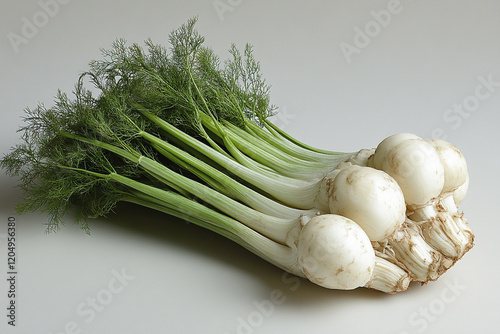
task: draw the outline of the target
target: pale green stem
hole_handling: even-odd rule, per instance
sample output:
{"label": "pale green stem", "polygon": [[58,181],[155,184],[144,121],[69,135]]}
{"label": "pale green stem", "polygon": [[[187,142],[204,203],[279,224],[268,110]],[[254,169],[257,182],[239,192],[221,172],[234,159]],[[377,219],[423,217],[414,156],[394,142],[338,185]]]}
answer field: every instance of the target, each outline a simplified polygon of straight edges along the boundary
{"label": "pale green stem", "polygon": [[280,218],[294,219],[302,215],[312,215],[313,212],[297,209],[285,206],[240,183],[219,170],[205,163],[175,146],[161,139],[146,132],[141,132],[142,136],[151,143],[160,153],[165,155],[168,159],[176,159],[176,163],[183,166],[219,192],[236,199],[245,204],[260,212]]}
{"label": "pale green stem", "polygon": [[319,182],[309,182],[283,176],[276,173],[266,173],[262,171],[256,171],[241,165],[237,162],[224,156],[200,141],[195,139],[159,117],[143,109],[139,111],[165,131],[193,149],[197,151],[238,177],[253,185],[286,205],[307,210],[314,208],[315,198],[319,189]]}

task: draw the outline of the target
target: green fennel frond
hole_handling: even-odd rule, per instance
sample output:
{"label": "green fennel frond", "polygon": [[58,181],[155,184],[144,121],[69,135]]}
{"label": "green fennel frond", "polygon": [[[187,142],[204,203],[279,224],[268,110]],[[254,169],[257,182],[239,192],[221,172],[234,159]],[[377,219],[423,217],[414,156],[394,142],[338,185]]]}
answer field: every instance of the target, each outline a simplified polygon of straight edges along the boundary
{"label": "green fennel frond", "polygon": [[[112,175],[116,175],[174,191],[180,191],[177,187],[140,168],[137,161],[143,156],[155,160],[177,172],[213,185],[213,180],[183,164],[145,139],[145,134],[169,141],[183,149],[190,150],[188,146],[168,134],[144,113],[154,115],[193,138],[205,142],[230,159],[235,155],[246,159],[226,136],[223,124],[229,123],[244,130],[248,121],[262,123],[274,110],[270,104],[269,89],[260,72],[260,66],[253,56],[253,49],[248,44],[242,54],[233,44],[229,52],[233,58],[222,62],[212,50],[203,45],[205,39],[195,29],[196,17],[169,34],[170,48],[145,40],[145,49],[137,44],[128,45],[124,39],[115,40],[110,49],[102,49],[102,59],[90,61],[88,70],[82,73],[73,91],[73,98],[58,90],[53,107],[47,108],[42,104],[33,109],[26,109],[25,126],[21,128],[23,143],[16,146],[0,161],[0,165],[9,174],[21,178],[20,186],[24,192],[24,202],[18,206],[20,212],[43,210],[49,214],[51,228],[56,229],[62,223],[64,214],[73,209],[79,223],[87,229],[86,219],[106,215],[123,198],[130,198],[129,188],[113,180]],[[85,88],[88,81],[98,93]],[[206,157],[206,161],[220,168]]]}

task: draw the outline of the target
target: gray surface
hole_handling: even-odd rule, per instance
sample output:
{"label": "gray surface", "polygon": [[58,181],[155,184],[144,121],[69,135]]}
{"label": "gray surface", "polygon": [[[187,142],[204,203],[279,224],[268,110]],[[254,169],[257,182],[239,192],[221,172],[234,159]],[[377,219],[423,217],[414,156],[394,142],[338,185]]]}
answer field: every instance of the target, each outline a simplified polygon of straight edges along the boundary
{"label": "gray surface", "polygon": [[[273,85],[273,102],[282,108],[274,122],[295,136],[312,145],[346,152],[372,147],[389,134],[406,131],[428,138],[440,133],[462,150],[468,161],[472,184],[462,207],[477,236],[475,248],[439,280],[422,287],[416,285],[403,294],[387,296],[362,289],[350,292],[330,291],[282,276],[282,272],[228,241],[203,230],[158,214],[132,208],[119,208],[116,215],[94,222],[91,236],[86,235],[70,222],[58,234],[44,235],[45,215],[15,215],[18,223],[18,315],[16,329],[6,325],[7,281],[0,279],[0,333],[224,333],[453,333],[480,332],[495,326],[500,297],[497,287],[500,225],[497,216],[499,179],[498,136],[500,96],[500,3],[496,1],[377,1],[363,2],[333,1],[149,1],[70,1],[55,8],[54,1],[24,1],[1,1],[0,12],[1,152],[5,152],[18,141],[17,131],[24,106],[34,106],[40,101],[50,105],[58,87],[68,93],[87,63],[119,36],[136,43],[151,37],[155,42],[166,44],[168,33],[194,15],[199,15],[198,29],[207,37],[207,43],[224,56],[229,44],[251,42],[268,81]],[[10,178],[0,174],[0,277],[6,277],[6,224],[21,195]],[[355,45],[356,29],[371,28],[372,39],[348,59],[341,50],[342,43]],[[26,20],[33,23],[35,18],[40,26],[37,31],[24,30],[26,38],[17,48],[10,40],[12,33],[22,36]],[[373,12],[391,9],[393,13],[383,26],[376,23]],[[483,77],[494,82],[489,95],[484,85],[479,91],[481,99],[474,98]],[[458,113],[452,107],[469,102],[470,113]],[[214,5],[226,4],[225,11],[219,14]],[[121,282],[114,278],[123,270],[127,276]],[[53,4],[47,8],[51,15],[43,14],[43,3]],[[97,301],[96,312],[88,304],[94,297]]]}

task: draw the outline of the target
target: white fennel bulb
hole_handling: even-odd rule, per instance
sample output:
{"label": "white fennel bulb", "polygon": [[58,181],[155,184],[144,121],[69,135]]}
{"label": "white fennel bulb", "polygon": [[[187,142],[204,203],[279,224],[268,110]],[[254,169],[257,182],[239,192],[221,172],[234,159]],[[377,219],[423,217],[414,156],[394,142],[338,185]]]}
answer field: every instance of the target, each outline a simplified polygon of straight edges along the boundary
{"label": "white fennel bulb", "polygon": [[394,178],[402,189],[407,204],[411,206],[420,206],[424,205],[441,193],[444,183],[444,169],[439,156],[433,146],[417,136],[404,133],[400,133],[389,137],[383,140],[378,146],[372,159],[373,166],[378,169],[383,170]]}
{"label": "white fennel bulb", "polygon": [[444,184],[442,193],[446,193],[454,191],[466,182],[467,176],[468,174],[466,161],[463,155],[455,146],[448,142],[440,139],[437,139],[428,141],[435,149],[440,159],[444,169]]}
{"label": "white fennel bulb", "polygon": [[304,275],[311,281],[321,286],[332,289],[349,290],[364,286],[371,279],[375,265],[375,254],[368,236],[355,222],[343,216],[330,214],[313,217],[301,230],[298,240],[298,260]]}
{"label": "white fennel bulb", "polygon": [[368,167],[361,167],[352,165],[341,170],[334,180],[331,189],[329,205],[331,213],[342,215],[355,221],[366,233],[371,241],[380,241],[389,237],[399,228],[406,218],[406,208],[404,196],[397,182],[385,172]]}

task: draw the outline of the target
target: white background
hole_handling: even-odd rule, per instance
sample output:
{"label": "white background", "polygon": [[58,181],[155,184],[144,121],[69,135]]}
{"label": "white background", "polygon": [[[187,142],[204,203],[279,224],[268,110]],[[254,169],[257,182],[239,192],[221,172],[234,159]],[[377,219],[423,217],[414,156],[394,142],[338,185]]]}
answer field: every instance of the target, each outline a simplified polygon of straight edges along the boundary
{"label": "white background", "polygon": [[[21,198],[15,180],[0,174],[0,333],[9,333],[319,333],[470,333],[497,327],[500,293],[498,289],[500,243],[497,239],[500,232],[498,214],[499,162],[498,153],[500,113],[500,1],[487,1],[277,1],[221,0],[195,1],[135,1],[59,0],[25,1],[3,0],[0,5],[0,110],[2,117],[0,150],[5,153],[20,140],[17,131],[25,107],[34,107],[40,101],[50,106],[58,88],[70,93],[80,72],[118,37],[140,43],[150,37],[155,43],[168,44],[167,34],[191,17],[199,15],[198,28],[210,46],[225,59],[231,42],[241,47],[250,41],[272,90],[273,103],[279,106],[282,113],[273,120],[292,135],[314,146],[348,152],[376,146],[384,137],[397,132],[412,132],[426,138],[440,136],[455,144],[467,157],[471,181],[469,193],[461,207],[476,234],[476,245],[460,262],[437,281],[424,286],[413,285],[409,291],[391,296],[363,289],[352,291],[329,291],[302,280],[298,283],[242,248],[210,232],[157,213],[134,207],[118,207],[116,214],[93,222],[90,237],[73,224],[70,216],[65,227],[56,234],[44,235],[46,218],[43,214],[16,215],[13,206]],[[15,216],[18,226],[17,327],[7,326],[7,253],[5,236],[8,216]],[[270,304],[271,294],[281,293],[280,303]],[[126,273],[124,283],[114,280],[118,272]],[[348,55],[341,50],[349,45],[358,51]],[[95,312],[88,303],[94,298],[99,304]],[[462,115],[453,107],[466,104]],[[483,87],[480,78],[493,83]],[[390,18],[382,14],[392,10]]]}

